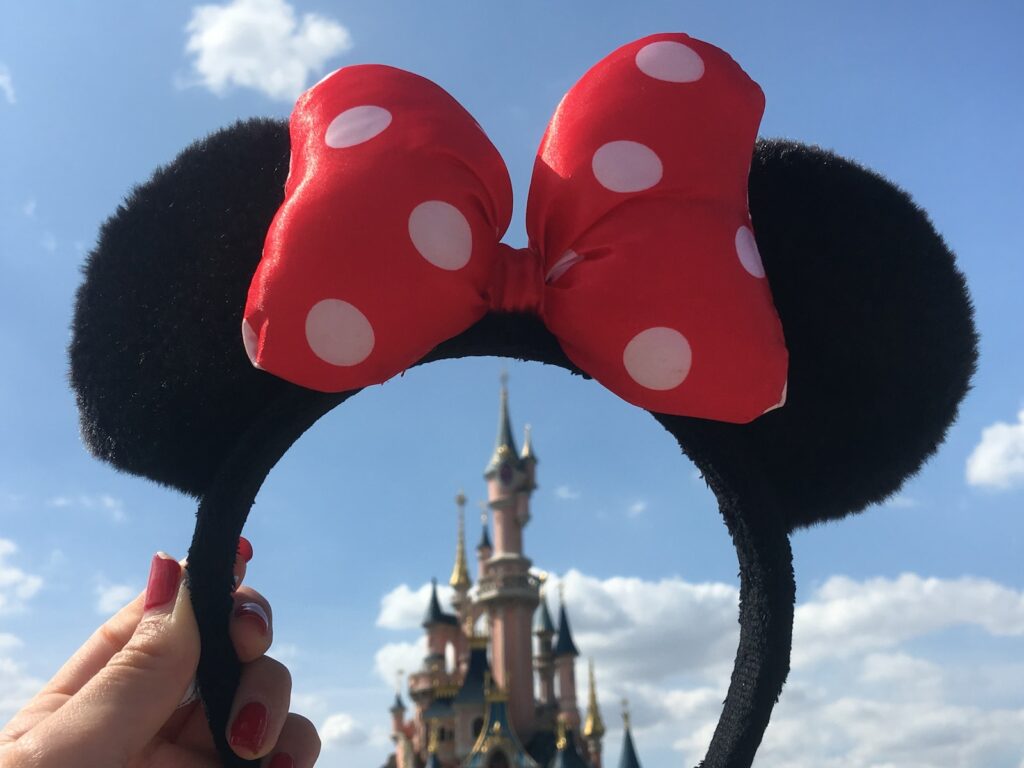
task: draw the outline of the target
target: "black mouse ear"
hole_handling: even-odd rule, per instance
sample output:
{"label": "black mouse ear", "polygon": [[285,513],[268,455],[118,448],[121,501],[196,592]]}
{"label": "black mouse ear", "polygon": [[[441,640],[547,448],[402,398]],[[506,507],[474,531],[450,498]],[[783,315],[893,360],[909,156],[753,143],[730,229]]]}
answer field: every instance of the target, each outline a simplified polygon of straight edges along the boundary
{"label": "black mouse ear", "polygon": [[936,450],[967,391],[977,360],[977,340],[966,285],[952,255],[925,215],[904,192],[876,174],[821,149],[783,141],[759,142],[749,181],[750,205],[757,241],[791,356],[786,405],[744,426],[700,422],[686,426],[685,449],[709,472],[728,475],[732,485],[773,499],[790,528],[849,514],[891,495]]}
{"label": "black mouse ear", "polygon": [[84,440],[93,453],[121,468],[196,495],[200,494],[247,422],[290,384],[253,369],[243,348],[240,327],[249,283],[261,256],[265,233],[281,201],[289,162],[289,137],[284,121],[254,120],[234,125],[192,145],[135,191],[101,229],[98,245],[86,261],[84,282],[78,293],[70,348],[71,380],[77,395]]}

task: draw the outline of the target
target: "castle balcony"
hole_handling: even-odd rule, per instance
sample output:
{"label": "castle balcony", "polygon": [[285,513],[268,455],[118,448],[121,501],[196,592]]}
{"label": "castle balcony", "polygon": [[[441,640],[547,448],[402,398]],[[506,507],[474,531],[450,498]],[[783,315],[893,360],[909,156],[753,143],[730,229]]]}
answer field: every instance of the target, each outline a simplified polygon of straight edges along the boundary
{"label": "castle balcony", "polygon": [[530,603],[535,607],[539,602],[540,579],[528,572],[506,571],[491,568],[486,576],[482,577],[477,583],[477,603],[516,602],[525,602]]}

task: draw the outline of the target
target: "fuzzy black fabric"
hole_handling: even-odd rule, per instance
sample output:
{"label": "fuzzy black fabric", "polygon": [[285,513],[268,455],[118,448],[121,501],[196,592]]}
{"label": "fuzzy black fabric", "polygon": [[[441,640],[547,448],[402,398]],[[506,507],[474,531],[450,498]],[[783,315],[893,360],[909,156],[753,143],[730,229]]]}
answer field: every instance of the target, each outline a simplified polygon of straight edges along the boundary
{"label": "fuzzy black fabric", "polygon": [[[699,467],[715,493],[736,547],[741,576],[740,645],[724,710],[703,766],[750,766],[788,671],[795,591],[788,534],[795,527],[849,514],[892,493],[935,451],[969,386],[977,355],[971,305],[953,258],[925,216],[905,194],[880,177],[822,150],[788,142],[760,142],[750,176],[750,201],[757,239],[791,354],[788,405],[745,426],[654,414]],[[189,558],[189,575],[204,648],[197,678],[226,765],[247,765],[231,753],[222,736],[240,668],[227,634],[233,559],[238,536],[265,475],[308,426],[353,393],[326,395],[296,387],[250,367],[239,331],[246,292],[262,250],[263,236],[280,201],[289,158],[284,123],[250,120],[196,143],[139,189],[103,228],[98,247],[89,257],[75,315],[71,362],[86,443],[94,453],[120,467],[200,497],[198,521]],[[578,373],[536,316],[493,313],[420,361],[476,355],[499,355],[548,363]]]}
{"label": "fuzzy black fabric", "polygon": [[184,150],[171,164],[156,171],[151,180],[137,188],[101,229],[98,244],[85,263],[85,280],[78,292],[70,354],[72,384],[77,394],[83,438],[90,451],[118,467],[199,496],[209,484],[234,443],[260,409],[294,386],[254,370],[239,342],[242,315],[249,284],[261,256],[265,232],[282,198],[289,162],[288,128],[283,121],[253,120],[222,130]]}

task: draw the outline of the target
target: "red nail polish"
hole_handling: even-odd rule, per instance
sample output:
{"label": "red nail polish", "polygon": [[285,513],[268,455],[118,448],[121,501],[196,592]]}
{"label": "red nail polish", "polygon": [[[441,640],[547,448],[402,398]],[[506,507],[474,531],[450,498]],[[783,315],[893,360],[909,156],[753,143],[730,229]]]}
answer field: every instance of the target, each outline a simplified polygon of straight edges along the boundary
{"label": "red nail polish", "polygon": [[294,768],[295,764],[293,759],[289,754],[281,752],[283,753],[277,753],[272,759],[268,767],[269,768]]}
{"label": "red nail polish", "polygon": [[268,723],[269,715],[267,708],[263,704],[256,702],[249,702],[237,714],[231,727],[229,738],[229,742],[232,747],[239,747],[251,753],[258,752],[264,739]]}
{"label": "red nail polish", "polygon": [[181,567],[177,561],[157,554],[153,557],[145,596],[144,610],[148,611],[165,605],[177,595],[181,573]]}
{"label": "red nail polish", "polygon": [[251,544],[244,536],[239,538],[237,553],[247,564],[252,559],[254,552]]}
{"label": "red nail polish", "polygon": [[235,617],[250,619],[258,626],[261,634],[266,635],[269,629],[269,618],[261,604],[254,602],[242,602],[236,608],[234,612]]}

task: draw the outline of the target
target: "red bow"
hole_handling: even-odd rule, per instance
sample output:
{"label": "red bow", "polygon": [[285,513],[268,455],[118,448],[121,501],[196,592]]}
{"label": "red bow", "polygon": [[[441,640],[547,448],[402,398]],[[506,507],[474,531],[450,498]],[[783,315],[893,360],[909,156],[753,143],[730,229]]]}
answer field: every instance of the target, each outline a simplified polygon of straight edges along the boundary
{"label": "red bow", "polygon": [[625,45],[592,68],[560,102],[537,153],[526,213],[529,248],[516,250],[499,242],[512,216],[511,184],[504,162],[479,125],[450,95],[428,79],[378,64],[341,68],[300,97],[290,121],[292,156],[285,201],[273,221],[249,292],[242,330],[252,364],[300,385],[322,391],[344,391],[386,381],[492,311],[524,311],[539,314],[573,362],[622,398],[652,411],[744,423],[783,403],[788,354],[758,252],[747,207],[747,178],[764,99],[761,90],[728,55],[713,46],[681,34],[659,34]]}

